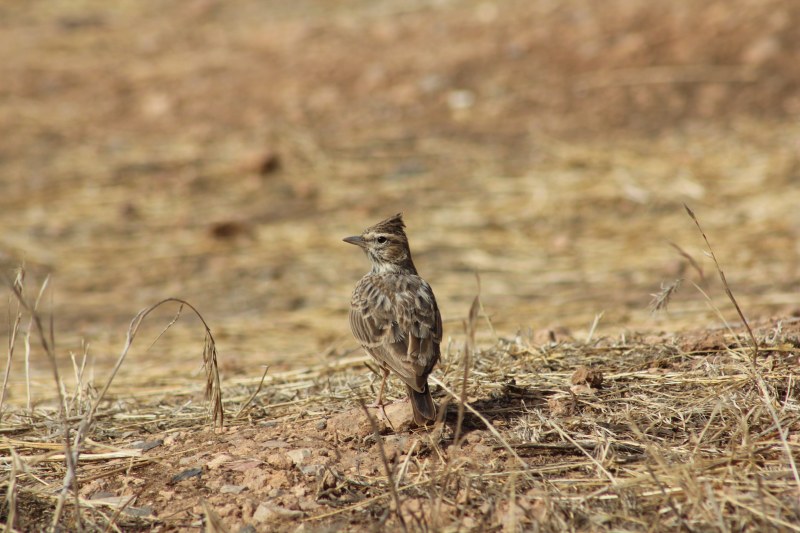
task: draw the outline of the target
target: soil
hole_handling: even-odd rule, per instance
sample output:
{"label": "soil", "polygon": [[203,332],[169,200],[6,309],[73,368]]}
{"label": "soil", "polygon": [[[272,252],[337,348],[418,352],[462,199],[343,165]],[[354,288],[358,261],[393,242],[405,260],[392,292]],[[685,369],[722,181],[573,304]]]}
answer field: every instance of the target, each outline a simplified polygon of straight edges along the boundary
{"label": "soil", "polygon": [[[463,443],[453,444],[459,414],[453,402],[437,430],[409,428],[408,410],[396,390],[379,440],[356,400],[373,387],[362,360],[330,372],[350,385],[323,386],[325,370],[304,381],[286,376],[360,356],[346,323],[350,291],[367,267],[366,259],[340,240],[393,213],[403,211],[416,264],[434,289],[444,316],[447,353],[435,375],[457,390],[465,318],[477,293],[483,305],[477,341],[479,351],[495,355],[504,342],[539,347],[575,345],[588,357],[598,341],[640,342],[611,365],[588,365],[579,354],[554,370],[545,362],[519,373],[496,366],[468,397],[482,409],[503,414],[489,421],[514,441],[531,407],[556,417],[572,417],[606,390],[622,395],[623,373],[693,372],[746,363],[747,335],[685,204],[694,209],[741,308],[774,352],[771,365],[796,363],[789,327],[796,322],[800,284],[800,222],[796,191],[800,154],[800,4],[781,0],[655,3],[643,0],[503,2],[362,0],[279,2],[195,0],[180,3],[59,1],[0,5],[0,191],[0,268],[11,280],[25,263],[24,296],[32,302],[47,279],[39,309],[53,324],[54,353],[75,417],[105,383],[125,341],[130,321],[141,308],[173,295],[197,306],[216,338],[228,425],[221,431],[206,427],[199,367],[204,335],[197,322],[184,317],[162,335],[178,308],[163,309],[149,317],[115,380],[92,440],[115,448],[144,450],[136,463],[115,458],[93,477],[81,474],[79,494],[126,530],[200,529],[219,519],[219,530],[312,531],[399,529],[402,516],[412,528],[513,531],[536,523],[595,531],[609,524],[636,529],[643,524],[593,520],[567,502],[557,514],[546,497],[503,500],[509,492],[535,490],[512,476],[496,486],[480,477],[520,466],[485,425],[468,413]],[[34,333],[27,375],[23,342],[27,317],[9,365],[6,402],[8,439],[58,442],[52,369]],[[19,524],[39,530],[50,518],[64,466],[40,466],[47,492],[27,477],[17,500]],[[469,490],[423,480],[441,464],[458,465],[492,497],[470,500]],[[586,461],[585,453],[560,449],[525,455],[530,465],[547,465],[553,458]],[[394,500],[379,449],[403,484],[420,481]],[[681,279],[664,312],[650,312],[654,296]],[[270,377],[243,417],[232,419],[257,386],[266,365]],[[549,370],[561,373],[554,382],[513,389]],[[667,500],[647,510],[658,520],[675,510]],[[786,399],[794,388],[770,373]],[[752,518],[732,499],[719,505]],[[636,517],[635,506],[608,512]],[[692,405],[672,406],[691,419]],[[313,394],[335,395],[328,406]],[[88,512],[101,531],[107,522]],[[28,415],[48,421],[28,426]],[[71,507],[61,523],[73,524]]]}

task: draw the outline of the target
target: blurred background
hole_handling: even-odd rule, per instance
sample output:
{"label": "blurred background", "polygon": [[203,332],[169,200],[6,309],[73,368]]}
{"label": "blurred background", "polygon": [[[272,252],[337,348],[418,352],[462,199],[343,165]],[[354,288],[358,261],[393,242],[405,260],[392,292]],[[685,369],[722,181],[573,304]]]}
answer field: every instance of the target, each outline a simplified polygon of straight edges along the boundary
{"label": "blurred background", "polygon": [[[90,368],[104,376],[122,347],[129,322],[139,309],[168,296],[184,297],[202,312],[218,339],[223,376],[260,376],[262,364],[283,368],[328,362],[356,350],[347,325],[350,292],[369,264],[360,252],[340,240],[400,210],[404,213],[417,267],[435,289],[452,343],[463,343],[461,322],[477,289],[475,273],[480,273],[482,299],[498,335],[545,340],[548,329],[584,338],[599,313],[598,335],[717,326],[722,322],[692,283],[702,286],[729,321],[737,322],[683,202],[696,210],[746,314],[754,320],[797,313],[800,218],[800,3],[774,0],[675,1],[611,0],[458,1],[454,0],[149,1],[56,0],[0,3],[0,267],[10,278],[24,261],[30,298],[49,274],[51,292],[41,307],[54,318],[58,355],[65,363],[89,342]],[[200,325],[187,318],[147,351],[146,347],[170,319],[172,311],[163,311],[122,370],[121,379],[158,384],[195,376],[203,340]],[[685,279],[666,313],[650,314],[651,295],[680,277]],[[44,357],[33,342],[34,386],[50,389]],[[21,382],[20,347],[12,364],[12,384]],[[699,263],[703,276],[677,248]],[[486,343],[494,337],[488,327],[481,332]]]}

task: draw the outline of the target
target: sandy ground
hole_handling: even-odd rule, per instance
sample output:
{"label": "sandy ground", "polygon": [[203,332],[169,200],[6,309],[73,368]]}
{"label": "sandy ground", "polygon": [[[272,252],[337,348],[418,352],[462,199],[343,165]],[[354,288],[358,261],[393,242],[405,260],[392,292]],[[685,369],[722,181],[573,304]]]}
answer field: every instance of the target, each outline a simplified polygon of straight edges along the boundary
{"label": "sandy ground", "polygon": [[[800,116],[800,8],[792,2],[672,2],[665,6],[637,0],[538,2],[260,2],[107,3],[85,0],[0,6],[0,189],[0,266],[9,277],[23,261],[30,300],[48,275],[50,288],[40,307],[54,318],[56,353],[68,387],[76,387],[70,355],[88,354],[86,375],[101,384],[123,346],[128,324],[139,309],[174,295],[199,308],[217,338],[223,385],[255,386],[266,364],[279,373],[359,355],[346,320],[350,290],[368,266],[363,256],[340,240],[397,211],[404,212],[417,266],[437,292],[449,346],[463,345],[463,323],[480,281],[482,302],[490,321],[477,331],[482,347],[518,335],[541,342],[551,330],[568,339],[623,337],[637,331],[674,332],[739,323],[683,203],[696,211],[745,314],[756,323],[774,323],[798,311]],[[144,396],[203,390],[197,367],[204,337],[198,321],[183,320],[147,349],[174,315],[175,308],[152,315],[111,390]],[[53,386],[45,354],[32,342],[30,383],[34,404],[53,402]],[[8,403],[19,406],[27,402],[22,345],[10,365]],[[684,281],[666,313],[650,314],[651,295],[680,277]]]}

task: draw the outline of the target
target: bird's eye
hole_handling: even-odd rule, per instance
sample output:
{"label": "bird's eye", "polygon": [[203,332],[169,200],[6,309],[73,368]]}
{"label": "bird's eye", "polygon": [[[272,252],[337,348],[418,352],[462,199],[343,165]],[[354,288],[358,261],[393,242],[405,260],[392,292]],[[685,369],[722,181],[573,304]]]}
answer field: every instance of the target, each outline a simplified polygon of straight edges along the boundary
{"label": "bird's eye", "polygon": [[384,236],[380,236],[376,239],[378,243],[383,244],[387,242],[387,238]]}

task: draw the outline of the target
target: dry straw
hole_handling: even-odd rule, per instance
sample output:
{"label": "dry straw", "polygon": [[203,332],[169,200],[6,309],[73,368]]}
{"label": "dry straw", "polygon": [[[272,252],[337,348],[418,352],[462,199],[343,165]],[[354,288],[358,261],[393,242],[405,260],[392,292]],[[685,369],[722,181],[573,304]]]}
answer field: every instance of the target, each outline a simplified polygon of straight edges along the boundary
{"label": "dry straw", "polygon": [[[328,465],[313,494],[315,509],[301,513],[311,528],[346,523],[356,529],[563,531],[567,530],[800,531],[800,478],[796,464],[800,415],[796,375],[800,341],[800,320],[792,319],[750,325],[745,321],[712,251],[723,285],[744,324],[739,328],[729,326],[684,334],[602,336],[595,326],[587,341],[564,338],[539,344],[523,334],[501,335],[487,346],[474,341],[482,304],[476,296],[465,321],[463,349],[445,351],[442,364],[431,379],[441,414],[433,431],[422,430],[404,453],[390,459],[377,425],[369,412],[371,448],[360,438],[339,438],[335,444],[341,453],[376,454],[383,469],[377,474],[340,471],[335,463]],[[123,529],[127,527],[177,527],[176,517],[192,506],[187,500],[174,504],[179,511],[135,519],[118,508],[112,514],[77,496],[76,485],[144,468],[155,462],[175,466],[192,448],[166,453],[142,452],[126,446],[111,450],[90,439],[93,433],[131,431],[130,441],[153,438],[148,431],[198,430],[209,421],[205,408],[186,402],[185,396],[197,390],[169,389],[171,402],[153,393],[129,393],[127,403],[102,401],[142,322],[155,306],[135,316],[113,374],[82,415],[73,414],[80,402],[60,398],[57,410],[34,410],[5,406],[3,433],[6,521],[13,528],[33,502],[48,510],[49,524],[84,529]],[[365,357],[357,355],[286,372],[253,372],[253,377],[228,380],[225,385],[230,424],[245,428],[266,420],[278,427],[313,428],[318,421],[345,412],[361,413],[370,382],[363,372]],[[211,330],[205,322],[206,393],[211,402],[211,420],[217,427],[223,423],[222,389]],[[569,377],[581,365],[604,375],[601,389],[572,384]],[[207,531],[226,531],[212,494],[202,505]],[[44,346],[52,346],[46,323],[35,308],[18,300],[31,313]],[[389,398],[404,395],[395,382],[389,381]],[[81,376],[82,363],[75,361],[76,376]]]}
{"label": "dry straw", "polygon": [[[109,453],[86,453],[94,446],[87,446],[87,440],[99,421],[98,410],[131,348],[144,319],[154,310],[168,303],[179,303],[179,309],[174,319],[166,327],[159,337],[177,321],[184,307],[191,309],[202,323],[205,329],[203,364],[206,371],[206,397],[210,402],[210,417],[212,424],[221,427],[224,419],[216,346],[211,330],[200,313],[188,302],[175,298],[165,299],[139,312],[131,322],[123,349],[103,388],[81,416],[68,416],[72,411],[60,373],[55,350],[55,341],[52,315],[47,322],[39,310],[39,305],[48,283],[48,278],[44,282],[34,303],[30,304],[24,296],[24,269],[20,269],[16,279],[8,284],[18,305],[11,330],[7,369],[10,368],[23,308],[29,315],[37,336],[48,359],[58,394],[58,409],[56,415],[61,427],[61,442],[30,442],[5,439],[3,444],[11,453],[11,476],[7,482],[8,527],[13,529],[18,497],[17,466],[20,461],[30,467],[45,465],[53,461],[65,463],[65,472],[51,518],[50,529],[55,531],[59,526],[68,496],[72,495],[73,513],[73,529],[81,532],[84,528],[81,509],[91,505],[79,498],[79,463],[139,457],[141,450],[120,450]],[[26,420],[34,419],[34,424],[26,423],[23,432],[40,427],[47,434],[51,414],[36,415],[30,408],[30,413],[22,414]],[[80,398],[85,386],[83,380],[86,356],[79,367],[72,357],[77,381],[76,398]],[[42,448],[61,451],[40,456],[15,453],[26,449]],[[5,393],[9,372],[7,371],[2,389]],[[106,525],[112,525],[118,516],[118,512]],[[14,431],[13,425],[7,423],[4,429]],[[94,478],[83,474],[83,482]]]}

